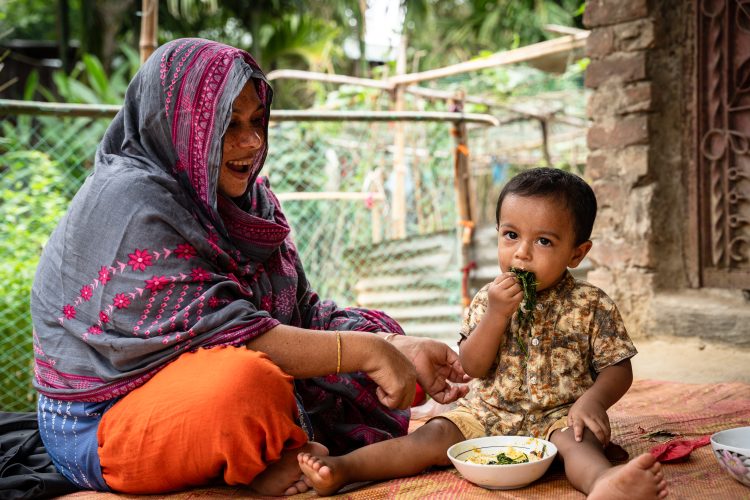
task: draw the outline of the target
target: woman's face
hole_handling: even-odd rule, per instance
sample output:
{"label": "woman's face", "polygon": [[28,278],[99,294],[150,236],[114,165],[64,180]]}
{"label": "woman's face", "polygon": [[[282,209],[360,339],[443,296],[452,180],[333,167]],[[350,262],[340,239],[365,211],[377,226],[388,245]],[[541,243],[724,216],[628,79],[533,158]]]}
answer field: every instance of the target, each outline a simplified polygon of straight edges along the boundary
{"label": "woman's face", "polygon": [[265,143],[265,131],[264,124],[265,108],[258,97],[255,87],[251,79],[244,87],[234,102],[230,122],[224,137],[222,157],[218,183],[218,191],[228,197],[239,197],[246,191],[256,158],[261,152]]}

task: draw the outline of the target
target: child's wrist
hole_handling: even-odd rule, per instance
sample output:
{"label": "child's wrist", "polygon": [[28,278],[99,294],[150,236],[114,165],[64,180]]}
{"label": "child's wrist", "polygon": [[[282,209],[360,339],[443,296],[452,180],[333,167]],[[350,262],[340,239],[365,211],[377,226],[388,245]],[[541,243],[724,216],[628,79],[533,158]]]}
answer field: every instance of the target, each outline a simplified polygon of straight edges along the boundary
{"label": "child's wrist", "polygon": [[512,317],[515,312],[515,309],[511,311],[506,311],[500,308],[494,308],[491,306],[487,308],[486,316],[490,317],[495,321],[503,321],[506,325],[510,322]]}

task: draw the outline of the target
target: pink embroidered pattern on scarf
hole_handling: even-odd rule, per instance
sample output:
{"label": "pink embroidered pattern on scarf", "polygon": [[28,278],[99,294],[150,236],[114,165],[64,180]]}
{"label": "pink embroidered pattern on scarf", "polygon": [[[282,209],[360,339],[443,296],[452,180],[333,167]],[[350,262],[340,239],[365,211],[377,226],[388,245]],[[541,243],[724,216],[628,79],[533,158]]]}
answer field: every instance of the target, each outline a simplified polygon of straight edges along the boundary
{"label": "pink embroidered pattern on scarf", "polygon": [[[200,199],[209,207],[211,202],[208,190],[209,183],[208,154],[211,136],[214,126],[215,110],[226,83],[226,78],[229,73],[233,59],[231,55],[238,52],[236,49],[226,48],[215,53],[200,53],[191,64],[199,64],[204,59],[211,61],[210,66],[203,72],[201,81],[199,85],[198,101],[193,110],[193,102],[185,102],[183,107],[182,98],[178,102],[179,109],[185,107],[193,111],[185,114],[186,118],[191,116],[192,122],[186,127],[181,125],[182,113],[176,113],[172,132],[173,142],[176,146],[185,140],[188,145],[186,153],[188,157],[183,157],[184,152],[178,146],[178,153],[180,157],[180,164],[189,168],[188,174],[190,182]],[[178,130],[186,133],[186,137],[179,137]]]}
{"label": "pink embroidered pattern on scarf", "polygon": [[[171,82],[169,86],[166,90],[165,109],[165,114],[168,119],[169,117],[169,109],[172,99],[174,88],[183,66],[187,58],[195,49],[198,45],[198,41],[194,41],[192,46],[188,50],[185,56],[182,58],[175,71]],[[173,62],[176,56],[189,42],[189,40],[182,43],[172,54],[166,64],[164,60],[166,53],[162,56],[160,74],[162,85],[164,88],[166,75],[171,68]]]}
{"label": "pink embroidered pattern on scarf", "polygon": [[[226,226],[232,237],[242,241],[250,241],[261,247],[275,248],[288,236],[289,230],[280,224],[247,214],[233,203],[221,197],[218,200],[219,211],[223,213]],[[283,223],[286,221],[275,197],[271,197],[277,209],[276,213]]]}
{"label": "pink embroidered pattern on scarf", "polygon": [[[103,310],[98,313],[98,322],[86,328],[81,337],[86,342],[90,335],[101,335],[111,319],[111,315],[117,310],[129,308],[133,300],[148,290],[150,294],[146,306],[131,333],[139,337],[141,328],[149,318],[155,303],[161,294],[161,302],[152,322],[142,335],[148,338],[152,333],[152,328],[158,325],[169,304],[177,282],[195,282],[202,283],[211,279],[212,274],[200,267],[195,267],[189,276],[182,273],[178,276],[155,276],[144,280],[144,287],[137,287],[131,292],[122,292],[115,293],[110,304]],[[134,272],[144,272],[158,260],[172,257],[188,260],[197,254],[195,250],[190,244],[181,244],[172,250],[163,247],[162,252],[136,248],[133,252],[127,254],[129,259],[127,264],[116,260],[116,266],[102,266],[92,284],[83,285],[73,304],[65,304],[62,308],[62,316],[57,318],[61,325],[67,320],[74,320],[77,315],[77,306],[92,299],[94,290],[110,281],[113,275],[124,272],[128,266]],[[170,316],[170,330],[177,328],[177,314],[190,286],[185,284]],[[200,306],[196,311],[195,321],[202,319],[205,297],[202,293],[203,285],[199,284],[194,295],[199,300]],[[183,312],[183,326],[186,331],[190,319],[188,306]],[[173,340],[180,340],[180,336],[172,337],[167,335],[163,340],[166,344]],[[160,336],[165,333],[163,327],[158,327],[156,331]]]}

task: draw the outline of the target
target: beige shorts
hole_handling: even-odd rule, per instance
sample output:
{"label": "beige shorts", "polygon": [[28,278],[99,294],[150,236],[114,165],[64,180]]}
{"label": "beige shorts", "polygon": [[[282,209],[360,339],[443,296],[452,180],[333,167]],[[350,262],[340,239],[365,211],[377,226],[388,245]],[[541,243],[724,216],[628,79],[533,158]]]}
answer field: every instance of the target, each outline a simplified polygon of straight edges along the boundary
{"label": "beige shorts", "polygon": [[[465,439],[470,439],[483,437],[487,436],[484,425],[467,409],[462,407],[458,407],[433,418],[446,418],[459,428]],[[559,429],[564,430],[568,427],[567,422],[567,415],[553,422],[545,432],[544,439],[548,440],[553,432]]]}

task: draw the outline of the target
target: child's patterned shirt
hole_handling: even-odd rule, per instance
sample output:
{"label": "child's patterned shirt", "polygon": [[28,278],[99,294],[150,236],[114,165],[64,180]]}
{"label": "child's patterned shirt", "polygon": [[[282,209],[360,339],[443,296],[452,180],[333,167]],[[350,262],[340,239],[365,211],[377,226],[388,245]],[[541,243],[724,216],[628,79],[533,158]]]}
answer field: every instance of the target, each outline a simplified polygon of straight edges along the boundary
{"label": "child's patterned shirt", "polygon": [[[597,373],[607,367],[634,356],[637,352],[628,335],[616,305],[602,290],[588,283],[576,280],[568,271],[557,285],[538,293],[533,322],[520,330],[516,314],[507,329],[496,359],[485,378],[472,380],[470,393],[458,402],[459,407],[468,408],[485,427],[487,435],[527,435],[544,437],[547,428],[567,414],[570,407],[594,382]],[[476,294],[462,323],[460,343],[474,331],[488,308],[488,284]],[[525,347],[528,357],[519,344],[519,340]]]}

